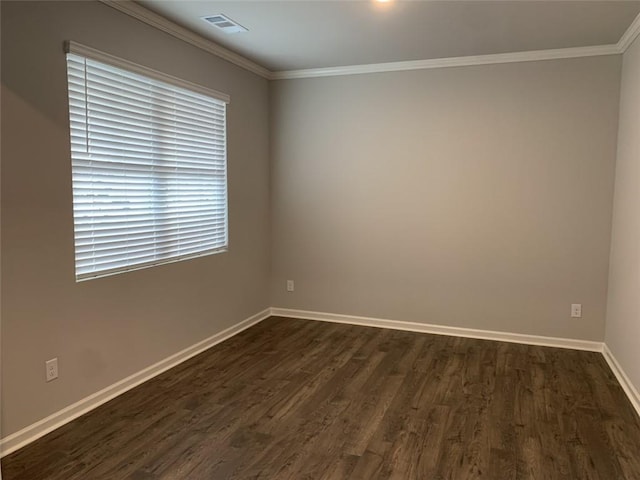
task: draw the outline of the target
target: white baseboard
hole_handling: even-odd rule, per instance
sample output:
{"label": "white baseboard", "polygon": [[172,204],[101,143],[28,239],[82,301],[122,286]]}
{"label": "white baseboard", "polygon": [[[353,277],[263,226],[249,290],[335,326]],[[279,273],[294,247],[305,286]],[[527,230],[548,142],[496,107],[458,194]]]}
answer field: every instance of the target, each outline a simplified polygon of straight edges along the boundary
{"label": "white baseboard", "polygon": [[640,414],[640,394],[622,368],[606,344],[601,342],[531,335],[463,328],[384,319],[300,310],[281,308],[271,308],[271,315],[279,316],[364,326],[452,336],[482,339],[561,348],[590,351],[602,353],[609,366],[621,385],[635,410]]}
{"label": "white baseboard", "polygon": [[260,322],[270,316],[270,309],[266,309],[226,329],[171,356],[93,394],[29,426],[0,440],[0,458],[13,452],[88,412],[177,365],[223,341]]}
{"label": "white baseboard", "polygon": [[640,416],[640,394],[622,368],[608,346],[604,343],[603,355],[609,366],[616,377],[639,416]]}
{"label": "white baseboard", "polygon": [[482,339],[524,344],[602,352],[603,348],[602,342],[521,334],[446,326],[384,319],[300,310],[281,308],[271,308],[271,315],[278,316],[322,321],[374,327],[442,335]]}
{"label": "white baseboard", "polygon": [[291,309],[281,308],[270,308],[256,314],[231,327],[224,330],[175,354],[85,398],[35,423],[0,440],[0,458],[13,452],[133,388],[271,316],[277,316],[409,331],[452,336],[482,339],[599,352],[603,352],[605,358],[636,410],[640,413],[640,395],[624,372],[607,346],[600,342],[474,329],[347,315]]}

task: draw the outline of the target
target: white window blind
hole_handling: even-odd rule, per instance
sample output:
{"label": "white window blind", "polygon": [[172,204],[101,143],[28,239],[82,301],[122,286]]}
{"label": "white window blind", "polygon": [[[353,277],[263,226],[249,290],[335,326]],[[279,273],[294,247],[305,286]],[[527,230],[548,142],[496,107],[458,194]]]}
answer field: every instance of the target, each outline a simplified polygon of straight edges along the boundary
{"label": "white window blind", "polygon": [[72,43],[67,58],[74,210],[76,281],[222,251],[227,248],[226,101],[216,91],[211,95],[178,86],[175,78],[167,76],[168,82],[158,78],[163,75],[151,70],[147,76],[144,67],[120,68],[110,56],[104,55],[110,62],[106,63],[82,54],[90,51],[92,57],[100,57],[95,51]]}

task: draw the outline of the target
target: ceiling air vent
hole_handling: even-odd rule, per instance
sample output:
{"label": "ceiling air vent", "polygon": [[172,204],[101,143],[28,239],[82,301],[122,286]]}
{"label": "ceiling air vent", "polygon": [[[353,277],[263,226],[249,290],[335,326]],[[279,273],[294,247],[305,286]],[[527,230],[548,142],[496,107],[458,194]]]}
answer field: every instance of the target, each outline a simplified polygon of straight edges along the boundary
{"label": "ceiling air vent", "polygon": [[234,33],[245,32],[249,30],[234,21],[224,15],[220,14],[201,17],[203,20],[214,26],[223,32],[229,34]]}

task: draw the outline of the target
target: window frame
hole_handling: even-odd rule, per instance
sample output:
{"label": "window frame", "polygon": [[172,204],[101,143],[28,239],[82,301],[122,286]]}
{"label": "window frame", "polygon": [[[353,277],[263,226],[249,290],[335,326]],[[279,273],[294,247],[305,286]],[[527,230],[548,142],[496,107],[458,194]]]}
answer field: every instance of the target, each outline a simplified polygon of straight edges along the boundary
{"label": "window frame", "polygon": [[[214,248],[208,248],[187,253],[161,254],[153,253],[161,256],[152,260],[137,262],[128,258],[121,265],[105,268],[79,267],[79,248],[78,233],[80,224],[77,215],[76,188],[76,176],[81,167],[76,164],[83,162],[78,152],[74,152],[72,134],[74,130],[71,121],[73,117],[71,110],[71,85],[69,73],[67,78],[69,109],[69,130],[71,145],[73,188],[74,234],[74,267],[76,282],[84,281],[186,260],[227,252],[229,247],[229,200],[228,177],[228,123],[227,106],[230,102],[230,96],[202,86],[114,56],[68,40],[65,44],[65,52],[74,56],[101,63],[156,82],[161,82],[162,86],[176,87],[206,97],[218,104],[218,115],[222,118],[223,124],[220,130],[222,135],[220,152],[211,157],[212,163],[208,168],[219,171],[217,174],[211,173],[212,184],[209,193],[213,198],[215,196],[222,198],[209,206],[213,211],[222,209],[223,222],[213,219],[209,225],[211,230],[223,229],[222,234],[216,234],[217,243]],[[165,248],[177,248],[181,245],[179,240],[166,247],[162,247],[157,237],[163,234],[167,236],[167,232],[154,225],[150,228],[152,238],[140,247],[156,251]],[[161,201],[163,205],[159,210],[154,199],[143,204],[152,211],[153,218],[160,218],[170,212],[171,199]],[[158,172],[148,178],[144,177],[150,183],[162,182],[166,178]],[[155,158],[148,166],[135,167],[151,174],[157,166]],[[122,246],[123,254],[135,256],[130,245]],[[158,121],[159,116],[152,116],[146,124],[151,131],[154,123]],[[149,194],[153,199],[159,192],[152,187]],[[177,157],[173,157],[176,172],[180,167]],[[65,60],[68,73],[71,68],[68,56]],[[128,221],[124,219],[121,229],[126,230]],[[174,195],[177,190],[169,190],[168,196]],[[86,134],[88,146],[91,131]],[[222,192],[220,196],[221,187],[218,182],[223,179]],[[159,139],[152,135],[152,144]],[[91,209],[91,216],[100,209]],[[104,164],[109,164],[112,160],[103,160]],[[85,77],[85,92],[88,91]],[[218,183],[217,190],[212,183]],[[126,191],[125,187],[116,187],[122,190]],[[224,244],[218,245],[222,239]],[[85,156],[91,156],[88,151]],[[183,160],[188,164],[193,162]],[[187,184],[177,184],[182,187]],[[85,108],[88,103],[85,99]],[[220,164],[222,169],[220,174]]]}

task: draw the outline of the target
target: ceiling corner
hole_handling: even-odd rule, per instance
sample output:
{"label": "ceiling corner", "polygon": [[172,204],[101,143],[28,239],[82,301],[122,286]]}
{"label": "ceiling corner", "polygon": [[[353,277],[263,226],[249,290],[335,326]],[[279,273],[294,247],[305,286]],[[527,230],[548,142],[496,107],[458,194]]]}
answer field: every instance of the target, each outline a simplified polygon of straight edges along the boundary
{"label": "ceiling corner", "polygon": [[131,0],[99,0],[103,3],[115,9],[188,43],[260,76],[266,79],[272,79],[273,75],[271,71],[264,67],[208,39],[207,39],[144,7]]}

